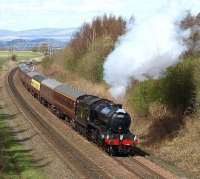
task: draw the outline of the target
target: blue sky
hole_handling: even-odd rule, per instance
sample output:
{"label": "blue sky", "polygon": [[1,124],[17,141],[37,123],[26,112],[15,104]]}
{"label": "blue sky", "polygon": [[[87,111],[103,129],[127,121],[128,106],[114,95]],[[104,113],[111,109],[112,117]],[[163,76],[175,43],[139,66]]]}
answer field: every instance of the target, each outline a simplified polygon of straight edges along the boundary
{"label": "blue sky", "polygon": [[86,21],[90,21],[94,16],[99,15],[106,13],[120,14],[128,17],[132,12],[127,10],[127,4],[131,4],[131,0],[128,0],[125,4],[120,0],[0,0],[0,29],[4,29],[19,30],[36,28],[47,27],[55,27],[60,28],[71,27],[75,27],[79,26]]}
{"label": "blue sky", "polygon": [[[0,0],[0,29],[21,30],[37,28],[45,28],[52,27],[61,28],[72,27],[76,27],[80,26],[84,22],[88,22],[96,16],[101,15],[105,13],[111,13],[116,15],[120,15],[128,19],[131,15],[146,14],[151,13],[161,6],[160,0],[103,0]],[[162,0],[162,5],[169,2],[171,0]]]}

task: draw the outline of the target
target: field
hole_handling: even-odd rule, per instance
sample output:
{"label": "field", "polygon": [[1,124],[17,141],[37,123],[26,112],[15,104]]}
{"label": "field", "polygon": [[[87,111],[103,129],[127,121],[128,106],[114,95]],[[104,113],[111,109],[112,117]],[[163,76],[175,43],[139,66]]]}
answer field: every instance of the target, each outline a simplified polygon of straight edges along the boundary
{"label": "field", "polygon": [[0,64],[1,62],[1,61],[6,59],[10,59],[12,55],[16,55],[18,61],[19,59],[19,61],[22,60],[33,58],[41,57],[42,55],[42,54],[38,52],[26,51],[15,51],[12,53],[8,51],[0,51]]}
{"label": "field", "polygon": [[12,53],[8,51],[0,51],[0,69],[1,69],[4,63],[11,59],[11,58],[14,54],[16,56],[16,60],[19,62],[20,61],[28,60],[38,58],[40,58],[44,55],[38,52],[26,51],[15,51]]}

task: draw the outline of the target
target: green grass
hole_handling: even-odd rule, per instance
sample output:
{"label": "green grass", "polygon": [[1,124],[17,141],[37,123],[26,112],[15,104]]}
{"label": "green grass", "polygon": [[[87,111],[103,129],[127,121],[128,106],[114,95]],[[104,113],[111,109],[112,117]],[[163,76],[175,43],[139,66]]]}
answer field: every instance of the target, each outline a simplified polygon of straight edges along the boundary
{"label": "green grass", "polygon": [[0,178],[5,179],[41,179],[45,178],[39,168],[40,168],[36,161],[33,160],[31,154],[30,155],[31,150],[25,150],[20,142],[20,140],[16,139],[16,134],[7,126],[6,121],[7,120],[13,120],[11,119],[16,116],[5,114],[0,113]]}
{"label": "green grass", "polygon": [[0,57],[0,69],[1,69],[3,65],[6,61],[6,59]]}
{"label": "green grass", "polygon": [[[38,52],[26,51],[14,51],[13,54],[17,56],[17,60],[23,60],[27,59],[34,58],[42,56],[42,54]],[[12,55],[11,52],[7,51],[0,51],[0,60],[3,59],[10,59]]]}

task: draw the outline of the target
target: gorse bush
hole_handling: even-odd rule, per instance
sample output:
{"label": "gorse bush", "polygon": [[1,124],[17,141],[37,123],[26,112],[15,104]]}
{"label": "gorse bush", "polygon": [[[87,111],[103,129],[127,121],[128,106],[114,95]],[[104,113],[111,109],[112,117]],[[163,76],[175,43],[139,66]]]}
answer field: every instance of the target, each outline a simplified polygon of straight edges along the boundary
{"label": "gorse bush", "polygon": [[138,84],[133,85],[133,89],[132,87],[128,92],[128,102],[132,107],[135,113],[139,114],[138,115],[143,117],[148,115],[150,105],[154,102],[156,101],[160,101],[161,94],[159,93],[161,92],[160,89],[159,81],[155,80],[149,80],[145,81],[136,83]]}
{"label": "gorse bush", "polygon": [[193,101],[193,104],[195,104],[195,107],[196,111],[200,112],[200,58],[196,58],[198,59],[192,60],[193,62],[194,68],[193,66],[194,73],[194,77],[193,75],[195,87],[195,92],[194,97],[195,95],[195,101]]}
{"label": "gorse bush", "polygon": [[186,61],[182,63],[177,65],[176,67],[172,67],[168,69],[166,77],[165,77],[160,81],[161,91],[161,95],[162,102],[168,106],[172,111],[178,111],[182,113],[184,113],[188,108],[193,107],[195,98],[195,84],[193,76],[193,66],[191,62],[186,60]]}
{"label": "gorse bush", "polygon": [[195,101],[195,88],[194,73],[192,61],[186,60],[185,61],[173,67],[168,68],[166,72],[164,77],[159,80],[151,80],[140,82],[135,86],[130,94],[130,101],[136,113],[137,113],[141,116],[147,116],[151,105],[156,102],[164,104],[173,112],[183,113],[190,109],[194,107]]}

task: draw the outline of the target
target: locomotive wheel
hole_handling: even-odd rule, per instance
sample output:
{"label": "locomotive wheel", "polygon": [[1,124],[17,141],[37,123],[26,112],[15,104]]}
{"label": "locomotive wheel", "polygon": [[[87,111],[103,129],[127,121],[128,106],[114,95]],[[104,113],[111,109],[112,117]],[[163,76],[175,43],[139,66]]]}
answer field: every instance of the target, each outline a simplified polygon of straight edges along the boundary
{"label": "locomotive wheel", "polygon": [[114,151],[112,145],[107,145],[106,148],[106,152],[111,156],[112,156]]}
{"label": "locomotive wheel", "polygon": [[63,114],[62,119],[67,123],[71,122],[70,121],[70,118],[68,116],[64,115]]}
{"label": "locomotive wheel", "polygon": [[88,134],[88,140],[89,138],[92,142],[97,143],[98,141],[97,142],[97,137],[98,131],[94,129],[92,129],[89,131],[88,132],[87,136]]}
{"label": "locomotive wheel", "polygon": [[103,141],[99,135],[97,138],[97,144],[99,147],[103,147]]}

